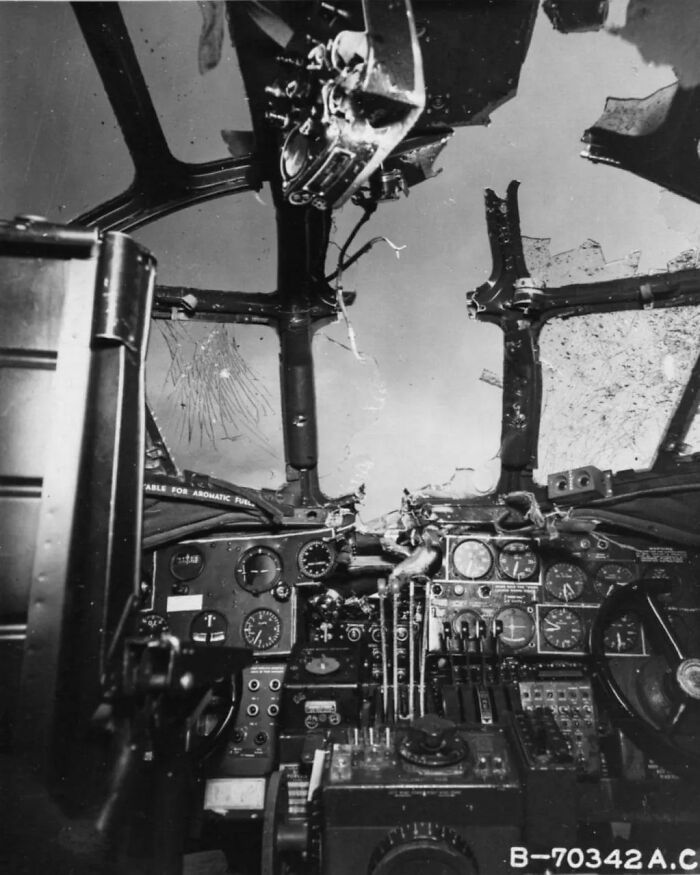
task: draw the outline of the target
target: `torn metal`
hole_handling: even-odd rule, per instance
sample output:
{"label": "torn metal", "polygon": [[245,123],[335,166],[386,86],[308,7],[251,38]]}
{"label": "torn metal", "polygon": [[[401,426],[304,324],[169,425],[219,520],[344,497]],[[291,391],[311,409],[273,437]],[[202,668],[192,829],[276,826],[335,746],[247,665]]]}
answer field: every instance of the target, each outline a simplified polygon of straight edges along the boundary
{"label": "torn metal", "polygon": [[686,89],[675,83],[644,98],[608,98],[603,115],[583,135],[584,148],[583,156],[593,162],[606,164],[626,170],[695,202],[700,202],[700,158],[698,154],[698,140],[700,136],[700,86]]}

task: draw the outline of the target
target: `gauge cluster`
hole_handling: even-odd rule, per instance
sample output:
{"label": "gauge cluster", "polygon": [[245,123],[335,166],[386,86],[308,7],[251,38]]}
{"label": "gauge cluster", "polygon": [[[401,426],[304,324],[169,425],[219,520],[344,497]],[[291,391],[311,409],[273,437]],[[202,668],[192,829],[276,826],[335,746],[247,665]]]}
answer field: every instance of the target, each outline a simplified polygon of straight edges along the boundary
{"label": "gauge cluster", "polygon": [[168,631],[182,639],[210,646],[247,647],[260,656],[288,654],[297,638],[297,585],[318,583],[331,574],[337,565],[338,549],[329,529],[311,532],[270,535],[218,535],[184,542],[159,549],[153,556],[153,583],[138,622],[138,633],[153,635]]}
{"label": "gauge cluster", "polygon": [[493,577],[507,580],[520,581],[532,580],[537,575],[539,568],[538,556],[531,543],[525,540],[487,541],[475,538],[465,538],[456,541],[449,552],[449,569],[455,578],[466,580],[479,580]]}
{"label": "gauge cluster", "polygon": [[[600,604],[610,593],[639,579],[665,579],[671,585],[688,573],[688,557],[683,551],[649,547],[641,543],[622,543],[598,536],[563,535],[555,543],[521,537],[470,531],[463,534],[452,532],[445,538],[445,558],[442,570],[432,583],[429,646],[434,653],[444,647],[445,624],[451,627],[454,643],[493,636],[502,652],[525,655],[580,655],[587,652],[590,628]],[[646,654],[647,646],[640,623],[632,612],[615,621],[606,632],[605,641],[609,653],[621,656]]]}

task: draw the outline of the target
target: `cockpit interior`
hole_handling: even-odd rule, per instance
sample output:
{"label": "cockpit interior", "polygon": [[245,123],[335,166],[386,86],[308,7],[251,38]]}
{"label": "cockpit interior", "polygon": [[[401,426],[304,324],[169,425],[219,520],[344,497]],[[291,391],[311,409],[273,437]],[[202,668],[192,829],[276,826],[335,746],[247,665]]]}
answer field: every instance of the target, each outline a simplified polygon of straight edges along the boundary
{"label": "cockpit interior", "polygon": [[700,866],[700,228],[698,13],[693,3],[644,0],[213,0],[199,3],[1,3],[0,272],[0,871],[13,875],[543,875],[547,873],[696,872]]}

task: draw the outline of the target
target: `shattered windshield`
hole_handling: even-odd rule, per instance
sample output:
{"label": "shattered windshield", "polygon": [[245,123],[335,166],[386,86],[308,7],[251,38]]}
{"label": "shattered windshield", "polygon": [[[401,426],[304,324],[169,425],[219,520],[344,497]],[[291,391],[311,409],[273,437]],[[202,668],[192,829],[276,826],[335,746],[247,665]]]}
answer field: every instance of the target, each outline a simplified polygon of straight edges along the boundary
{"label": "shattered windshield", "polygon": [[[554,285],[648,273],[698,241],[688,229],[696,227],[696,206],[631,174],[614,175],[615,197],[610,197],[611,170],[581,161],[578,152],[583,122],[597,117],[609,93],[643,97],[675,80],[672,68],[641,64],[636,48],[608,32],[566,36],[556,32],[540,9],[514,100],[488,109],[491,124],[458,128],[437,161],[441,174],[380,208],[355,242],[357,248],[376,238],[376,245],[341,278],[344,290],[358,293],[345,318],[317,329],[314,341],[320,484],[328,497],[368,489],[361,516],[369,520],[398,506],[403,488],[444,487],[448,494],[480,493],[495,487],[499,465],[504,339],[496,326],[471,322],[466,317],[465,294],[488,278],[492,262],[483,213],[484,188],[504,191],[510,179],[521,178],[520,213],[524,234],[552,236],[551,242],[533,238],[526,255],[531,274]],[[127,188],[134,168],[69,4],[3,3],[1,100],[12,120],[1,133],[3,162],[11,170],[0,180],[4,216],[31,211],[62,222]],[[537,477],[581,463],[617,468],[647,466],[697,351],[693,338],[694,311],[644,312],[550,322],[541,334],[544,395]],[[191,323],[181,319],[154,323],[148,361],[149,398],[178,465],[251,486],[277,486],[285,481],[277,335],[270,327]],[[214,39],[199,43],[206,18],[196,4],[123,4],[123,12],[160,121],[178,159],[193,161],[227,157],[225,131],[250,129],[249,107],[225,22],[209,19]],[[141,229],[133,235],[158,257],[158,284],[205,289],[266,293],[276,289],[276,227],[270,192],[264,188],[185,209]],[[334,213],[335,226],[325,268],[330,273],[359,213],[351,203]],[[215,48],[221,35],[220,63],[202,66],[201,51]],[[21,52],[20,47],[41,42],[51,48],[48,54]],[[238,391],[249,394],[251,416],[240,414]],[[698,446],[696,423],[687,437],[689,452]],[[629,446],[624,459],[616,447]]]}
{"label": "shattered windshield", "polygon": [[[276,488],[284,482],[285,468],[280,406],[279,343],[276,331],[267,325],[201,322],[182,320],[153,320],[147,360],[147,393],[160,429],[178,467],[213,476],[244,486]],[[190,207],[139,230],[134,236],[161,256],[160,283],[173,286],[227,291],[244,290],[264,294],[274,290],[276,279],[274,248],[274,216],[265,192],[247,194]]]}
{"label": "shattered windshield", "polygon": [[572,320],[554,319],[545,326],[539,338],[543,380],[543,401],[540,436],[538,481],[546,484],[547,474],[579,465],[593,465],[603,470],[647,469],[652,465],[660,442],[700,351],[700,309],[681,307],[661,310],[585,315]]}
{"label": "shattered windshield", "polygon": [[267,326],[235,324],[211,324],[156,321],[149,345],[148,399],[165,440],[179,467],[251,487],[277,488],[284,481],[284,467],[277,358],[278,340],[275,332]]}
{"label": "shattered windshield", "polygon": [[[654,463],[661,440],[700,352],[700,308],[691,307],[671,308],[588,314],[569,319],[556,318],[547,322],[540,333],[539,342],[543,392],[536,480],[544,485],[549,474],[581,465],[592,465],[602,470],[648,469]],[[574,249],[553,255],[549,239],[524,238],[523,247],[529,271],[551,287],[638,276],[641,254],[638,250],[618,259],[607,261],[601,245],[590,239]],[[670,272],[694,265],[692,250],[667,263]]]}

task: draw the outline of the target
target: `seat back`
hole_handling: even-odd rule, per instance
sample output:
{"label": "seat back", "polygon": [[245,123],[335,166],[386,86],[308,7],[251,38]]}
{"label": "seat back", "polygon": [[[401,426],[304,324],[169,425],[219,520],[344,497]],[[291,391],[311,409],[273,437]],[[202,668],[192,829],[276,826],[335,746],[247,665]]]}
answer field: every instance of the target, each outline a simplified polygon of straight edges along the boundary
{"label": "seat back", "polygon": [[66,781],[109,675],[121,627],[139,591],[144,441],[144,360],[156,265],[149,253],[125,235],[68,228],[28,219],[0,225],[0,662],[5,734],[36,771],[51,781]]}

